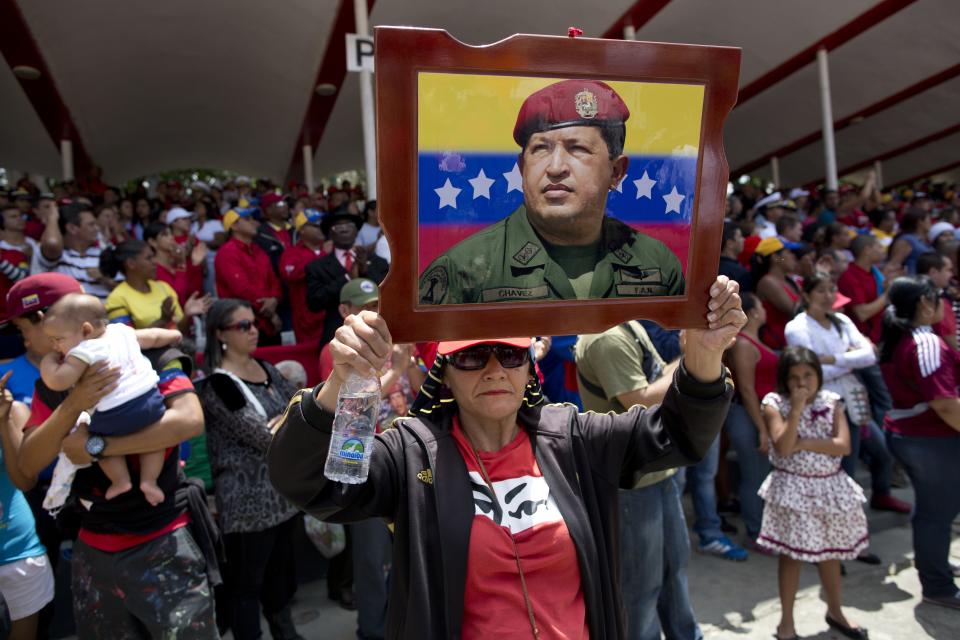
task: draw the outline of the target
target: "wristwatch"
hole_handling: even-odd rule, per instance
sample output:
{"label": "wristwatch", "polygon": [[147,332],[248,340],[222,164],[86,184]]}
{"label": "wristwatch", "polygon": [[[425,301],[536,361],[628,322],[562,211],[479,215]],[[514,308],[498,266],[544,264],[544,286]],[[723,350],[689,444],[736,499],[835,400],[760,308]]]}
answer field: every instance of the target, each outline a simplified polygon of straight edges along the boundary
{"label": "wristwatch", "polygon": [[99,435],[89,435],[85,445],[85,449],[87,453],[96,462],[104,450],[106,445],[105,439]]}

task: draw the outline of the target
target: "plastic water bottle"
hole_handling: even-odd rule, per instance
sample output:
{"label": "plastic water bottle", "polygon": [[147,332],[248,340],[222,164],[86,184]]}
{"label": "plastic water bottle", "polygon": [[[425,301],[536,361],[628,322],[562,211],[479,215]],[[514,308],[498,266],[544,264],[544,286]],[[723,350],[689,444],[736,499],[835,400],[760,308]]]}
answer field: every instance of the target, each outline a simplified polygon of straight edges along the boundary
{"label": "plastic water bottle", "polygon": [[324,472],[325,478],[347,484],[360,484],[366,481],[368,473],[381,398],[379,378],[374,375],[365,376],[352,372],[340,388],[332,435]]}

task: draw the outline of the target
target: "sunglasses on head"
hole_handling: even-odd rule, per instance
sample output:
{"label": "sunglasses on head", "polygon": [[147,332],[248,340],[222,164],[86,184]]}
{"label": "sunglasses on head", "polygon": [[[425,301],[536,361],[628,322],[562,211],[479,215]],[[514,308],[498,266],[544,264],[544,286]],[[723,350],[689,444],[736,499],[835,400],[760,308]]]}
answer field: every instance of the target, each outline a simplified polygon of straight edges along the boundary
{"label": "sunglasses on head", "polygon": [[238,330],[244,332],[250,331],[255,325],[254,321],[248,320],[243,320],[223,327],[222,328],[223,331]]}
{"label": "sunglasses on head", "polygon": [[529,361],[529,349],[499,344],[482,344],[448,355],[448,362],[456,369],[466,371],[473,371],[483,369],[487,364],[492,353],[502,367],[510,369],[522,366]]}

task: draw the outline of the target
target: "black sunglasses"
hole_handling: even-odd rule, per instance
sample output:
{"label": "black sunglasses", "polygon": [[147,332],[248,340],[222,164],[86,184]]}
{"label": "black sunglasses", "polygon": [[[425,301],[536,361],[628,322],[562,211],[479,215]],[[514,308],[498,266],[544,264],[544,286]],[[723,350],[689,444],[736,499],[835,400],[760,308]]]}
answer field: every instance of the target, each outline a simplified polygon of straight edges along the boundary
{"label": "black sunglasses", "polygon": [[251,330],[255,325],[254,321],[247,320],[243,320],[232,324],[224,326],[221,330],[227,331],[232,330],[238,330],[243,332],[247,332]]}
{"label": "black sunglasses", "polygon": [[529,361],[529,349],[498,344],[482,344],[448,355],[448,361],[454,368],[464,371],[474,371],[483,369],[487,364],[492,353],[502,367],[510,369],[522,366]]}

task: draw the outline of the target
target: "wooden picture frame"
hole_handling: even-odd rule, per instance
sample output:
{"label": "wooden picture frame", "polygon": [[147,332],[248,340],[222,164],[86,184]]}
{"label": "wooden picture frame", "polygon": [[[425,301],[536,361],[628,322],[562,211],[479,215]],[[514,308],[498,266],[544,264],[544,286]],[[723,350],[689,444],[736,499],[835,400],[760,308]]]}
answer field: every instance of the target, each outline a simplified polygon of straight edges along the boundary
{"label": "wooden picture frame", "polygon": [[[477,47],[462,44],[443,30],[378,26],[375,30],[379,218],[392,253],[390,272],[381,286],[380,309],[396,342],[595,333],[630,319],[645,318],[669,328],[705,327],[709,288],[717,274],[729,168],[723,151],[722,124],[736,101],[741,51],[735,48],[530,35],[516,35],[492,45]],[[518,88],[567,80],[598,81],[646,95],[698,95],[703,97],[685,109],[699,111],[697,147],[684,146],[687,187],[694,187],[683,210],[676,206],[677,187],[659,201],[666,214],[687,212],[685,283],[682,294],[633,297],[487,302],[487,294],[469,304],[423,304],[450,284],[437,277],[421,282],[425,261],[444,248],[423,240],[424,233],[464,234],[455,221],[436,232],[421,216],[439,215],[422,208],[438,178],[448,174],[429,174],[435,183],[421,184],[421,175],[433,171],[433,164],[421,164],[421,144],[436,119],[464,117],[463,130],[480,125],[470,109],[503,106],[471,87],[518,82]],[[447,180],[429,205],[456,218],[460,213],[458,190]],[[457,103],[448,106],[423,87],[461,87]],[[439,171],[456,171],[468,164],[456,153],[441,158]],[[650,181],[633,186],[637,202],[651,198]],[[485,224],[482,197],[473,192],[476,210],[469,213]],[[515,203],[517,186],[503,186]],[[628,173],[616,190],[634,178]],[[635,117],[635,121],[650,121],[653,117]],[[456,120],[444,130],[458,129]],[[540,289],[530,287],[516,296]],[[656,137],[671,128],[665,124]],[[427,112],[437,116],[421,120]]]}

